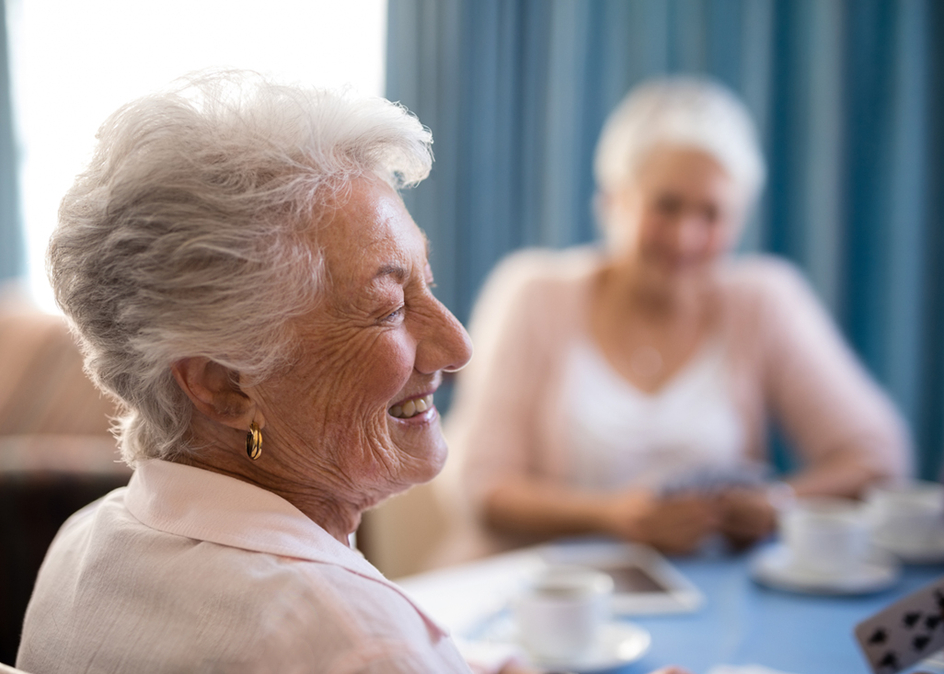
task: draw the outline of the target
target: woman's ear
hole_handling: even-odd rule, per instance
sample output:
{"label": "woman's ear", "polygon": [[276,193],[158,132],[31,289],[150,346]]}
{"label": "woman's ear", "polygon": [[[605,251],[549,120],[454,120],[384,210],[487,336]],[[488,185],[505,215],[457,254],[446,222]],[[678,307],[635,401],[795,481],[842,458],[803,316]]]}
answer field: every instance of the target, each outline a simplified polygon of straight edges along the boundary
{"label": "woman's ear", "polygon": [[257,415],[256,404],[241,389],[238,384],[238,377],[234,371],[204,357],[183,358],[172,365],[172,372],[176,381],[198,411],[210,419],[227,426],[240,430],[246,430]]}

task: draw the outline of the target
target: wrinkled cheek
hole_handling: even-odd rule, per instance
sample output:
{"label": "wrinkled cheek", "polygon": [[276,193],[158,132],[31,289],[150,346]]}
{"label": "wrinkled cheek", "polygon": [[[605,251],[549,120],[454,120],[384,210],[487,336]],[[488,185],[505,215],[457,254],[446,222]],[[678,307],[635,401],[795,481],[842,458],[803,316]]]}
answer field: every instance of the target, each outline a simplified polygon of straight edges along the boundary
{"label": "wrinkled cheek", "polygon": [[327,443],[331,457],[331,461],[352,483],[366,486],[365,479],[369,484],[376,476],[388,474],[391,470],[394,458],[391,448],[386,420],[376,412],[365,412],[351,415],[343,419],[337,419],[327,427]]}
{"label": "wrinkled cheek", "polygon": [[372,492],[396,481],[402,468],[399,463],[404,459],[398,453],[391,437],[390,420],[387,410],[401,395],[413,372],[413,363],[409,350],[398,344],[374,342],[368,349],[348,351],[346,360],[334,370],[332,392],[328,406],[326,432],[331,460],[352,485]]}
{"label": "wrinkled cheek", "polygon": [[358,363],[358,373],[351,373],[348,381],[364,392],[364,397],[374,403],[385,407],[394,402],[396,397],[405,387],[413,371],[413,360],[410,353],[402,348],[385,349],[380,353],[376,353]]}

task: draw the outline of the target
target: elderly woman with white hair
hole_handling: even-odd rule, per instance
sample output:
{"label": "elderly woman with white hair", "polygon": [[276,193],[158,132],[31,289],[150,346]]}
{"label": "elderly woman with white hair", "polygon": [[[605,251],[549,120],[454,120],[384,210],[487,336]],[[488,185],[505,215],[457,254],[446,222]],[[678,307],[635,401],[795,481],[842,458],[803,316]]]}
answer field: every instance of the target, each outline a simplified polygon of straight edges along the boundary
{"label": "elderly woman with white hair", "polygon": [[90,376],[124,408],[116,428],[123,459],[135,468],[130,484],[75,514],[60,531],[45,559],[27,612],[17,664],[33,674],[57,672],[231,672],[434,673],[470,671],[446,632],[363,558],[348,542],[366,508],[439,472],[447,455],[433,398],[445,372],[459,369],[471,358],[466,331],[433,295],[426,240],[405,209],[396,189],[422,180],[431,168],[430,135],[414,116],[388,101],[282,86],[247,73],[210,73],[123,107],[103,124],[95,156],[63,201],[47,260],[57,299],[82,343]]}
{"label": "elderly woman with white hair", "polygon": [[[679,78],[647,82],[631,92],[608,118],[596,151],[597,213],[607,243],[606,248],[516,253],[493,273],[476,307],[470,329],[477,346],[476,360],[459,375],[455,403],[445,430],[451,446],[462,456],[464,485],[478,525],[478,544],[458,556],[564,535],[601,534],[649,544],[669,553],[688,553],[719,533],[737,546],[745,546],[774,530],[777,505],[797,496],[824,495],[856,497],[871,483],[904,474],[910,461],[907,434],[895,409],[858,363],[798,272],[784,261],[758,255],[735,259],[729,255],[763,184],[765,167],[753,125],[745,106],[723,87],[706,80]],[[768,465],[767,434],[771,417],[779,423],[799,453],[800,469],[785,482],[775,482],[756,467]]]}

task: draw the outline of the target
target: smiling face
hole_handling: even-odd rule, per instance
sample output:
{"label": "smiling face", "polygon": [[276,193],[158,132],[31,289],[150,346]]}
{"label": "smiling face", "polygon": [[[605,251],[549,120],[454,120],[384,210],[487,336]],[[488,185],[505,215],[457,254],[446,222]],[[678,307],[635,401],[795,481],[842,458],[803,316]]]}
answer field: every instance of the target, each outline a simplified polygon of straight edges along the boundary
{"label": "smiling face", "polygon": [[326,287],[322,300],[308,315],[291,324],[297,336],[297,361],[288,371],[253,388],[265,422],[266,451],[296,473],[296,481],[312,480],[329,492],[324,496],[364,508],[413,484],[429,480],[441,470],[447,453],[433,396],[441,382],[442,372],[462,368],[471,356],[471,343],[461,324],[431,293],[432,276],[427,259],[427,241],[392,188],[377,179],[363,178],[352,180],[350,194],[341,198],[336,211],[318,227],[312,241],[324,254]]}
{"label": "smiling face", "polygon": [[623,189],[606,197],[606,214],[611,242],[620,260],[636,266],[651,280],[668,283],[703,273],[734,243],[744,216],[745,200],[735,182],[710,155],[695,149],[664,147],[653,151],[639,169],[637,178]]}

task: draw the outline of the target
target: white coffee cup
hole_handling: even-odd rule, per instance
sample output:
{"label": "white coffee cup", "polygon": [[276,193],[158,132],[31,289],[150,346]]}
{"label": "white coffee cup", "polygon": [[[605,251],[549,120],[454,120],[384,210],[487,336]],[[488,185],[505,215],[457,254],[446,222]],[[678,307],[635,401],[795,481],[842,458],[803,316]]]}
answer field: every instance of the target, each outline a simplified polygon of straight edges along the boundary
{"label": "white coffee cup", "polygon": [[944,535],[944,485],[935,482],[919,481],[911,481],[873,488],[868,495],[869,512],[875,538],[879,543],[902,549],[919,549],[935,543]]}
{"label": "white coffee cup", "polygon": [[782,538],[789,551],[793,565],[799,571],[823,577],[838,577],[857,572],[868,557],[870,547],[868,522],[864,508],[859,502],[836,498],[816,497],[798,499],[792,507],[781,513],[779,522]]}
{"label": "white coffee cup", "polygon": [[612,578],[604,572],[581,566],[549,566],[532,577],[513,604],[513,611],[522,642],[526,649],[537,659],[567,661],[577,659],[586,654],[593,646],[601,628],[610,617],[610,605],[614,584]]}

